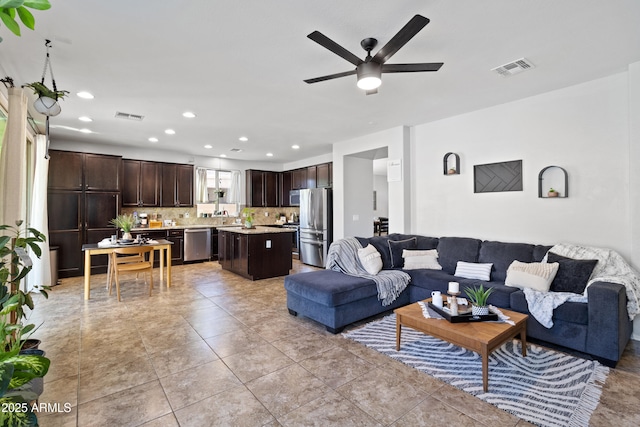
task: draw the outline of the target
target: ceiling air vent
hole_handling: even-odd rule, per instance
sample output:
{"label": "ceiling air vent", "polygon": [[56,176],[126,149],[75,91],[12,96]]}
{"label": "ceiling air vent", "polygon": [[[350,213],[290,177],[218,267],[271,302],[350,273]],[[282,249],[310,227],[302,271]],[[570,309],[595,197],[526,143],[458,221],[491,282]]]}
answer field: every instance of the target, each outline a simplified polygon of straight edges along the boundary
{"label": "ceiling air vent", "polygon": [[531,62],[524,58],[522,58],[511,62],[492,69],[491,71],[493,71],[499,74],[504,77],[508,77],[536,67]]}
{"label": "ceiling air vent", "polygon": [[239,148],[233,148],[229,150],[232,152],[240,152],[243,150]]}
{"label": "ceiling air vent", "polygon": [[140,115],[133,114],[120,112],[116,112],[115,115],[116,118],[132,120],[138,121],[142,121],[144,118],[144,116]]}

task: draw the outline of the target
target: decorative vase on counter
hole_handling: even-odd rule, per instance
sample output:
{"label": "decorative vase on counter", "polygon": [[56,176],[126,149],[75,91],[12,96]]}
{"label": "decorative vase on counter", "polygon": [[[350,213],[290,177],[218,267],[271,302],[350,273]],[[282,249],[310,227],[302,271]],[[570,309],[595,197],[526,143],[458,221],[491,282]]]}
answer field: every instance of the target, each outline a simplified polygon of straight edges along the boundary
{"label": "decorative vase on counter", "polygon": [[133,238],[130,232],[123,232],[122,237],[123,240],[133,240]]}
{"label": "decorative vase on counter", "polygon": [[249,229],[253,228],[253,222],[248,220],[245,220],[244,224],[245,226],[245,228]]}

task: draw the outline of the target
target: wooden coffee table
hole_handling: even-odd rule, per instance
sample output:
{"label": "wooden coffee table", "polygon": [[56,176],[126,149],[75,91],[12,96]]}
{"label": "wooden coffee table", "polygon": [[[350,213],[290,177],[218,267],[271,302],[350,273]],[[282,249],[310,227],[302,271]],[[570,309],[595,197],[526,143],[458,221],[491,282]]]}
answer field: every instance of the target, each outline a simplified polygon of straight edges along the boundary
{"label": "wooden coffee table", "polygon": [[[482,359],[483,390],[488,392],[488,358],[490,353],[509,340],[519,335],[522,343],[522,355],[526,357],[526,327],[527,315],[501,308],[500,310],[516,324],[512,325],[507,323],[487,322],[452,323],[444,319],[428,319],[423,316],[421,307],[418,302],[395,310],[396,318],[396,350],[400,351],[401,333],[402,326],[406,326],[416,330],[480,354]],[[425,305],[430,299],[424,301]]]}

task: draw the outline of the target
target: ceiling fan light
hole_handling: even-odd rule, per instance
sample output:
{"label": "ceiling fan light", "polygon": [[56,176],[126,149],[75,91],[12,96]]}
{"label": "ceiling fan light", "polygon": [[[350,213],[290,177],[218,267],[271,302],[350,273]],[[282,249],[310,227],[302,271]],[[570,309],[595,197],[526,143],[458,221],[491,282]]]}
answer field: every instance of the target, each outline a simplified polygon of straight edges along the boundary
{"label": "ceiling fan light", "polygon": [[365,90],[370,90],[377,89],[381,84],[381,65],[374,62],[367,62],[360,64],[357,68],[357,76],[358,78],[357,85],[360,89]]}

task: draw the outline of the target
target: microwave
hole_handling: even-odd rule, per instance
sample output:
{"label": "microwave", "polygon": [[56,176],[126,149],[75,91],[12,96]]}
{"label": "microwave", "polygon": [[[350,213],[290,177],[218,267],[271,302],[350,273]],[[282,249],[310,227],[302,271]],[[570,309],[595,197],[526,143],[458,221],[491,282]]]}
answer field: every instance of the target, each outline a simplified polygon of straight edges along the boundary
{"label": "microwave", "polygon": [[289,193],[289,206],[300,206],[300,190],[291,190]]}

